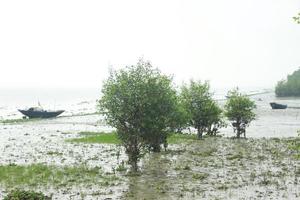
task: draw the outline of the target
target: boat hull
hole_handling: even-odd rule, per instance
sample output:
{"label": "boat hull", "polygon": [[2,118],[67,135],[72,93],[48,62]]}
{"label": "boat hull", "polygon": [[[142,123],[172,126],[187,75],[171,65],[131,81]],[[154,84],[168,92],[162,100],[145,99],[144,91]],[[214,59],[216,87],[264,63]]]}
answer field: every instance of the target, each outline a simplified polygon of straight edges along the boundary
{"label": "boat hull", "polygon": [[40,111],[24,110],[19,110],[22,114],[30,118],[52,118],[57,116],[64,112],[64,110],[52,111]]}
{"label": "boat hull", "polygon": [[274,102],[270,103],[270,104],[273,110],[274,109],[286,109],[287,107],[287,105],[275,103]]}

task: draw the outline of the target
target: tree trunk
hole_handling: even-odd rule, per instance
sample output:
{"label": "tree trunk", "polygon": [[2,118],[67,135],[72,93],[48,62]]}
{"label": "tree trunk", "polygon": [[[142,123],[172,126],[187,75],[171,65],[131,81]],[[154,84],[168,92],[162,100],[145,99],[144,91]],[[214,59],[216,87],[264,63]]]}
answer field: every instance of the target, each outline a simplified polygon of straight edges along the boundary
{"label": "tree trunk", "polygon": [[240,138],[241,132],[241,126],[240,128],[241,124],[239,120],[237,120],[236,124],[237,138]]}
{"label": "tree trunk", "polygon": [[198,139],[202,139],[202,136],[203,132],[200,127],[199,129],[198,127],[197,132]]}
{"label": "tree trunk", "polygon": [[151,147],[152,152],[160,152],[161,150],[160,143],[158,144],[152,144]]}
{"label": "tree trunk", "polygon": [[238,124],[237,131],[237,138],[240,138],[241,132],[240,126]]}
{"label": "tree trunk", "polygon": [[138,167],[137,160],[135,159],[129,159],[129,163],[131,167],[131,169],[133,172],[137,172],[138,171]]}
{"label": "tree trunk", "polygon": [[128,162],[131,166],[131,168],[133,172],[137,172],[138,170],[138,162],[140,154],[140,149],[139,151],[137,140],[134,141],[134,142],[125,147],[126,148],[126,152],[128,156]]}

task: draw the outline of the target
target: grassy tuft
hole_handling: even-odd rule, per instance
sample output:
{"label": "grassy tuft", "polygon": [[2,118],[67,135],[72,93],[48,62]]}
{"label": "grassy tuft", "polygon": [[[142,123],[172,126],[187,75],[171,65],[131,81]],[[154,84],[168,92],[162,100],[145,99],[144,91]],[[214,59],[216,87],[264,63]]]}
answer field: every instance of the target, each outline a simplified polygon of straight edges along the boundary
{"label": "grassy tuft", "polygon": [[176,144],[181,143],[185,141],[189,141],[198,140],[197,137],[197,135],[193,134],[172,134],[168,139],[168,143],[171,144]]}
{"label": "grassy tuft", "polygon": [[79,138],[69,139],[66,141],[70,142],[87,143],[95,143],[112,144],[120,144],[120,140],[118,138],[116,133],[114,132],[109,133],[99,132],[81,132],[78,134],[84,137]]}
{"label": "grassy tuft", "polygon": [[193,174],[193,179],[201,180],[206,179],[209,175],[206,173],[196,173],[198,174]]}
{"label": "grassy tuft", "polygon": [[117,177],[112,176],[104,175],[101,169],[96,167],[90,169],[84,166],[74,167],[64,167],[48,166],[40,164],[33,164],[28,166],[10,165],[4,165],[0,166],[0,184],[10,188],[23,186],[28,187],[46,186],[49,185],[57,187],[72,185],[76,185],[88,183],[103,184],[107,184],[107,182],[117,180]]}
{"label": "grassy tuft", "polygon": [[35,121],[42,119],[40,118],[26,118],[22,119],[24,118],[21,118],[17,119],[10,119],[0,120],[0,124],[16,124]]}
{"label": "grassy tuft", "polygon": [[288,140],[288,148],[293,151],[295,152],[295,153],[294,157],[299,160],[300,160],[300,137],[296,137],[298,138],[295,138]]}
{"label": "grassy tuft", "polygon": [[[116,133],[116,132],[105,133],[103,132],[80,132],[79,135],[83,137],[79,138],[77,138],[65,140],[68,142],[88,143],[93,143],[112,144],[119,144],[121,143]],[[197,140],[197,136],[196,135],[184,134],[172,134],[168,139],[168,143],[171,144],[176,144],[181,143],[185,141],[190,141]]]}
{"label": "grassy tuft", "polygon": [[39,192],[29,191],[17,190],[13,190],[3,199],[6,200],[50,200],[53,198],[46,196]]}

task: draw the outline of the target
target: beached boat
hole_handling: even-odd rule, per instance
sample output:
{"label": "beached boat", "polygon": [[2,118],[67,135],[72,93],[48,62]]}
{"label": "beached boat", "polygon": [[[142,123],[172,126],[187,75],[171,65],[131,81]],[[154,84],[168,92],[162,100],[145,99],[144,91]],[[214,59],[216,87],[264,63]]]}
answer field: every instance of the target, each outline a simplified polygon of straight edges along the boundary
{"label": "beached boat", "polygon": [[271,102],[270,104],[273,110],[274,109],[286,109],[287,107],[287,105],[275,103],[276,102]]}
{"label": "beached boat", "polygon": [[26,110],[19,109],[19,113],[20,112],[24,115],[30,118],[50,118],[55,117],[59,115],[65,111],[63,110],[59,110],[53,111],[45,110],[41,108],[37,107],[32,107]]}

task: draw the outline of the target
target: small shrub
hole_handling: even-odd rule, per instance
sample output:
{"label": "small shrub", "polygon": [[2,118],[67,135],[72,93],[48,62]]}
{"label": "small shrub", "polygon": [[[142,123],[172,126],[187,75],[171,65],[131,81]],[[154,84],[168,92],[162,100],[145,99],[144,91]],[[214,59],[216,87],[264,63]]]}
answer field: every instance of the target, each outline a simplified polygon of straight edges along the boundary
{"label": "small shrub", "polygon": [[255,102],[251,100],[248,96],[241,94],[238,89],[234,89],[234,90],[229,91],[227,97],[227,101],[225,105],[225,115],[228,119],[228,120],[232,122],[232,125],[236,133],[237,138],[240,138],[241,134],[244,134],[244,137],[246,137],[246,127],[249,126],[250,122],[254,120],[256,116],[253,110],[256,108]]}
{"label": "small shrub", "polygon": [[45,195],[43,193],[31,191],[17,190],[13,190],[3,199],[6,200],[51,200],[52,198]]}
{"label": "small shrub", "polygon": [[208,174],[204,173],[199,173],[197,174],[193,174],[193,178],[195,179],[202,180],[207,178],[208,176]]}
{"label": "small shrub", "polygon": [[213,95],[210,91],[210,86],[208,81],[203,83],[199,81],[194,81],[192,79],[188,85],[184,85],[181,89],[181,96],[180,100],[181,100],[184,108],[188,113],[185,117],[189,119],[189,125],[197,129],[197,135],[200,140],[205,132],[209,135],[217,135],[218,129],[226,125],[222,120],[222,110],[217,103],[213,99]]}

